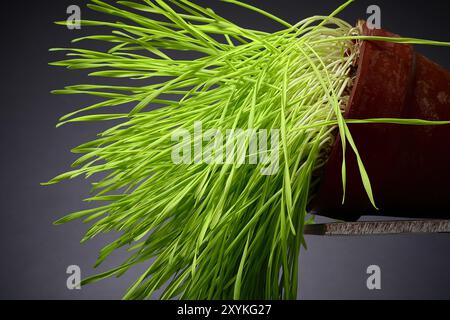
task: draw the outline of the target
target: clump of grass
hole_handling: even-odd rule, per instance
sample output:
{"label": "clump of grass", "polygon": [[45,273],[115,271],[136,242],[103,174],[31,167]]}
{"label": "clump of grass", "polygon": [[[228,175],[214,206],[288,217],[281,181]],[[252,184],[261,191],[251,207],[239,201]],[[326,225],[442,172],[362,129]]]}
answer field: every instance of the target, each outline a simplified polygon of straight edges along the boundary
{"label": "clump of grass", "polygon": [[[133,284],[125,295],[125,299],[148,299],[167,283],[161,299],[296,299],[299,249],[304,243],[303,228],[310,221],[306,213],[319,178],[316,173],[326,162],[326,152],[333,142],[336,129],[340,133],[343,149],[350,148],[355,152],[366,191],[375,207],[369,179],[347,125],[351,120],[344,119],[342,109],[346,103],[361,40],[379,40],[408,43],[443,44],[421,40],[401,38],[372,38],[360,35],[359,29],[335,17],[351,0],[328,16],[311,17],[293,25],[256,8],[234,0],[225,1],[259,12],[283,26],[282,31],[271,33],[243,28],[207,9],[186,0],[144,0],[139,2],[119,1],[115,5],[93,0],[89,8],[119,18],[119,22],[82,21],[84,27],[109,27],[112,34],[87,36],[73,42],[92,40],[110,44],[110,50],[102,51],[74,48],[53,50],[67,52],[69,59],[51,64],[72,69],[93,69],[91,76],[134,79],[135,86],[105,85],[74,85],[54,92],[58,94],[85,94],[102,98],[101,102],[81,109],[62,118],[59,125],[76,122],[120,120],[95,139],[75,148],[72,152],[83,155],[72,165],[76,168],[51,180],[50,184],[81,176],[89,178],[96,174],[104,175],[92,184],[95,195],[87,200],[103,205],[65,216],[58,224],[80,219],[92,224],[82,241],[86,241],[102,233],[117,232],[119,237],[100,251],[97,266],[118,248],[127,247],[131,256],[117,268],[84,280],[84,284],[123,274],[134,265],[152,261],[145,273]],[[176,165],[171,160],[173,143],[171,136],[175,128],[192,128],[199,120],[206,129],[280,129],[280,169],[275,175],[261,175],[261,165],[208,164]],[[376,121],[404,124],[430,124],[420,120],[368,119],[357,123]],[[181,60],[178,52],[196,52],[196,58]],[[345,187],[345,159],[343,159],[342,176]],[[131,104],[130,111],[118,112]]]}

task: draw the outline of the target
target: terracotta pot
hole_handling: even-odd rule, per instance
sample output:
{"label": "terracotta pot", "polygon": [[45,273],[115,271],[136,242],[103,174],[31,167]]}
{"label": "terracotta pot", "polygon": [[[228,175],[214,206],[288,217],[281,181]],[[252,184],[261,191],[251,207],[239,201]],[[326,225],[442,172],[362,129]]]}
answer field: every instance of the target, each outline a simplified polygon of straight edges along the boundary
{"label": "terracotta pot", "polygon": [[[355,220],[364,215],[373,215],[418,218],[450,218],[450,125],[440,126],[411,126],[380,124],[354,124],[349,127],[371,179],[375,201],[380,210],[376,211],[370,203],[362,184],[354,153],[349,150],[346,155],[347,167],[347,191],[346,202],[342,206],[342,193],[341,172],[342,154],[340,137],[337,138],[324,171],[320,186],[313,207],[318,214],[342,220]],[[429,120],[450,120],[450,73],[443,68],[414,51],[413,47],[409,45],[374,41],[364,41],[361,48],[356,81],[344,116],[349,119],[386,118],[413,118]],[[363,33],[367,35],[386,36],[398,36],[383,30],[369,30],[364,24]]]}

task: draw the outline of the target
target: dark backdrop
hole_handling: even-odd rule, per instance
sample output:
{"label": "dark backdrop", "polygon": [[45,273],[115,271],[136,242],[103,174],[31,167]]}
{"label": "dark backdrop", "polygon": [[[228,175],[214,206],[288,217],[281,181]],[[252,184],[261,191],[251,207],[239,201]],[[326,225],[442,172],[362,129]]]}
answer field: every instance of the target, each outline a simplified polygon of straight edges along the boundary
{"label": "dark backdrop", "polygon": [[[112,236],[105,236],[81,246],[79,241],[86,227],[77,222],[58,227],[53,227],[51,222],[69,212],[88,207],[81,200],[88,195],[89,185],[81,179],[51,187],[40,187],[40,183],[66,170],[75,157],[68,151],[73,147],[92,138],[101,129],[99,125],[71,125],[55,130],[56,120],[64,114],[88,103],[90,98],[71,96],[51,96],[48,91],[71,84],[88,82],[83,72],[70,72],[46,65],[58,57],[48,52],[51,47],[69,46],[69,39],[85,34],[86,30],[72,31],[53,25],[52,21],[66,19],[66,8],[71,4],[83,5],[83,18],[95,18],[97,14],[84,8],[85,0],[57,0],[3,2],[1,13],[1,35],[0,52],[1,56],[0,197],[0,298],[13,299],[118,299],[145,266],[134,269],[120,279],[110,279],[85,287],[77,292],[66,289],[66,267],[73,264],[81,266],[84,276],[94,274],[92,268],[98,251]],[[308,237],[309,250],[301,255],[299,297],[306,299],[319,298],[342,299],[450,298],[450,235],[411,235],[356,238],[332,238]],[[383,27],[402,35],[450,41],[450,2],[439,0],[417,1],[361,0],[349,7],[341,16],[351,23],[366,16],[365,12],[368,5],[377,4],[381,7]],[[319,14],[327,14],[339,5],[341,1],[319,0],[261,0],[251,2],[293,23],[308,16]],[[214,0],[197,2],[211,6],[220,13],[243,25],[270,31],[278,27],[272,22],[248,11]],[[366,287],[366,268],[374,263],[382,268],[382,291],[369,291]],[[449,48],[420,47],[418,50],[450,69]],[[100,270],[116,265],[124,258],[124,252],[118,252]]]}

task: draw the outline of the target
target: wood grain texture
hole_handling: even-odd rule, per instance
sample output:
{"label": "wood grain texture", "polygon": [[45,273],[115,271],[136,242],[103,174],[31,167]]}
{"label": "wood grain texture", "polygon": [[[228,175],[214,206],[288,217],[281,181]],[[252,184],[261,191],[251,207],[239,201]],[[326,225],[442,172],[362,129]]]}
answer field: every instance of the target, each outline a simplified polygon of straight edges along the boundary
{"label": "wood grain texture", "polygon": [[450,220],[411,220],[409,221],[387,221],[365,222],[333,223],[309,225],[305,227],[305,234],[308,235],[335,236],[346,236],[369,235],[407,234],[416,233],[450,233]]}

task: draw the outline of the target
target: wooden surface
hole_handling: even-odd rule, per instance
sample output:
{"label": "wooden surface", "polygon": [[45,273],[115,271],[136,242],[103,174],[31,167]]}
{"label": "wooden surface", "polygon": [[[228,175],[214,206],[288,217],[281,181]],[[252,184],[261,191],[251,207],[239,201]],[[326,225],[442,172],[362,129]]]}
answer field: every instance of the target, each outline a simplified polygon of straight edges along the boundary
{"label": "wooden surface", "polygon": [[441,233],[450,233],[450,220],[409,220],[407,221],[375,221],[351,222],[320,224],[307,225],[305,228],[304,234],[309,235],[332,236],[347,236],[370,235],[408,234]]}

